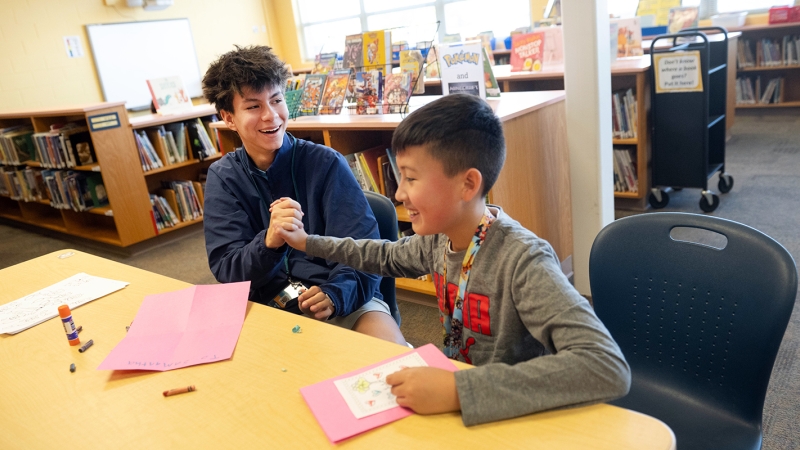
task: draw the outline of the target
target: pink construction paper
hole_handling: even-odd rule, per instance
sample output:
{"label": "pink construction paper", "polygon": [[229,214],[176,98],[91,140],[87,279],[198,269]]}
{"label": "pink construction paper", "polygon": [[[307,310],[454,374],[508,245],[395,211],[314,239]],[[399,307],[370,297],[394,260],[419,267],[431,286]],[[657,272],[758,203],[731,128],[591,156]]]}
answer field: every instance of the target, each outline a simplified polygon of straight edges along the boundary
{"label": "pink construction paper", "polygon": [[434,344],[428,344],[417,349],[324,381],[300,389],[301,393],[316,419],[331,442],[335,443],[361,433],[406,417],[414,413],[408,408],[398,407],[359,419],[354,416],[334,384],[334,381],[352,376],[402,357],[411,353],[417,353],[431,366],[454,372],[458,369]]}
{"label": "pink construction paper", "polygon": [[146,296],[126,336],[111,352],[99,366],[97,370],[140,370],[163,371],[227,359],[231,357],[239,337],[243,323],[248,299],[250,282],[245,282],[211,285],[198,285],[177,291]]}

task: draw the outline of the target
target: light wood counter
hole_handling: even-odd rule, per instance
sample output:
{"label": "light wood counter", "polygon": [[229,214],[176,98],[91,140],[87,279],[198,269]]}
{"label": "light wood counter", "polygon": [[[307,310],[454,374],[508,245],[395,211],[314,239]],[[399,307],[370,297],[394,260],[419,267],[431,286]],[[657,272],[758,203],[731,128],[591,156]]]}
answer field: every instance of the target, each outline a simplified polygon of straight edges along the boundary
{"label": "light wood counter", "polygon": [[[0,448],[50,449],[65,446],[85,449],[138,448],[333,448],[301,397],[300,388],[408,351],[408,348],[256,304],[250,304],[233,359],[164,372],[124,371],[99,371],[95,369],[121,339],[146,295],[186,288],[189,284],[76,251],[73,256],[59,260],[65,249],[0,271],[0,304],[4,304],[80,272],[130,282],[127,288],[73,310],[76,325],[82,325],[81,341],[93,339],[96,344],[83,354],[68,345],[57,317],[13,336],[0,335],[0,354],[5,365],[0,375]],[[651,417],[614,406],[599,405],[543,413],[467,428],[456,413],[427,416],[414,415],[339,443],[335,448],[505,448],[674,450],[675,438],[669,427]],[[196,384],[197,392],[164,398],[162,390]],[[294,325],[302,326],[302,334],[290,332]],[[78,367],[74,374],[68,370],[72,362]]]}

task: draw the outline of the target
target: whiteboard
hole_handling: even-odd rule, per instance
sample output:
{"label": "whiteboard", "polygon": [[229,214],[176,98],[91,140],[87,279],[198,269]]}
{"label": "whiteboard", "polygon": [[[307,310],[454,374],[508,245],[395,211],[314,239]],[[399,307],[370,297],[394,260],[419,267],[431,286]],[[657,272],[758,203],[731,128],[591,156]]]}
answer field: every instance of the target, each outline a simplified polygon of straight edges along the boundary
{"label": "whiteboard", "polygon": [[127,109],[148,109],[152,99],[146,83],[147,79],[175,76],[180,76],[190,97],[198,97],[202,95],[201,78],[193,39],[188,19],[171,19],[165,20],[85,25],[105,101],[125,101]]}

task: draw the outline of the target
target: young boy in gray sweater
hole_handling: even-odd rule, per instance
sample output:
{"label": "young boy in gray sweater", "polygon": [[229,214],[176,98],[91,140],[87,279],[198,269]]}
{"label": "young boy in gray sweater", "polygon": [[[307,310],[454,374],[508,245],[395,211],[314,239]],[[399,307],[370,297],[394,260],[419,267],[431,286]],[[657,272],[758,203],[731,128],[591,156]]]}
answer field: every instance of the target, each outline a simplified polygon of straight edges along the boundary
{"label": "young boy in gray sweater", "polygon": [[[505,145],[501,123],[485,100],[461,93],[443,97],[411,113],[395,130],[392,143],[401,176],[396,198],[406,206],[415,235],[395,242],[307,235],[300,221],[291,217],[272,226],[293,247],[315,257],[320,257],[384,276],[413,278],[426,274],[433,274],[444,332],[444,351],[450,357],[479,367],[454,373],[434,368],[408,368],[386,377],[399,404],[424,415],[461,410],[463,422],[466,426],[515,417],[549,409],[607,401],[627,394],[631,374],[622,353],[586,300],[569,283],[551,246],[504,213],[500,207],[486,204],[484,199],[499,175],[505,159]],[[285,207],[291,199],[278,199],[273,205]]]}

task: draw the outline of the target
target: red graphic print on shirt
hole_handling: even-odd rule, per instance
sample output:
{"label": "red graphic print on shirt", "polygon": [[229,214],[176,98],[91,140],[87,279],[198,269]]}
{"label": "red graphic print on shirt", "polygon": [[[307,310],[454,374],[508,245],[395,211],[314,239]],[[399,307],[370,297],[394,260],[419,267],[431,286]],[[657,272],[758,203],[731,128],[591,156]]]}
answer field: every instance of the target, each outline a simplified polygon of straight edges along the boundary
{"label": "red graphic print on shirt", "polygon": [[[490,300],[488,296],[467,292],[462,306],[464,327],[476,333],[491,336]],[[452,283],[448,283],[448,304],[444,305],[442,299],[443,277],[438,273],[434,273],[434,281],[440,310],[444,315],[449,316],[452,314],[453,306],[453,302],[456,296],[458,288],[456,284]],[[440,315],[440,321],[444,319]]]}

